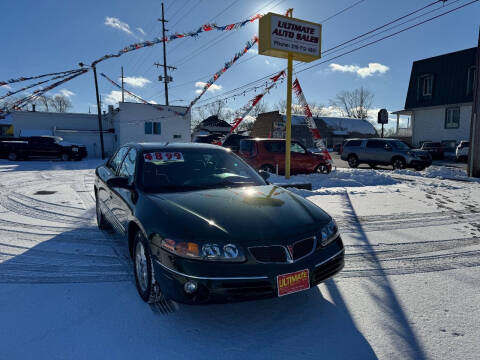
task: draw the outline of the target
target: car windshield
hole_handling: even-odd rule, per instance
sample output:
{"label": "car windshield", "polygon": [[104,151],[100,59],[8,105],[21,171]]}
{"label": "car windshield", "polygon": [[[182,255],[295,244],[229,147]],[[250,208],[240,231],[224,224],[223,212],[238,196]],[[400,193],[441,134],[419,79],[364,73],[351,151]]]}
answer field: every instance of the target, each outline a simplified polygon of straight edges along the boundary
{"label": "car windshield", "polygon": [[239,158],[223,148],[216,149],[188,148],[189,149],[157,150],[149,150],[142,154],[138,177],[142,189],[148,192],[172,192],[231,187],[254,186],[260,186],[266,184],[259,174]]}
{"label": "car windshield", "polygon": [[406,143],[402,141],[393,141],[392,143],[396,149],[403,150],[407,150],[411,149],[411,146]]}

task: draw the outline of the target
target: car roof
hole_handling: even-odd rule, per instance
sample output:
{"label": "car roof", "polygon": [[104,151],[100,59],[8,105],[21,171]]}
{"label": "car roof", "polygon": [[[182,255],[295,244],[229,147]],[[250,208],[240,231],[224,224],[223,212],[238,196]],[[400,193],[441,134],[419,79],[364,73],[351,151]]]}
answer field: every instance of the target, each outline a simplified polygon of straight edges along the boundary
{"label": "car roof", "polygon": [[169,142],[142,142],[138,143],[128,143],[124,145],[132,146],[136,148],[141,151],[158,150],[162,149],[163,150],[199,149],[214,149],[226,151],[223,147],[217,145],[202,143],[191,143]]}

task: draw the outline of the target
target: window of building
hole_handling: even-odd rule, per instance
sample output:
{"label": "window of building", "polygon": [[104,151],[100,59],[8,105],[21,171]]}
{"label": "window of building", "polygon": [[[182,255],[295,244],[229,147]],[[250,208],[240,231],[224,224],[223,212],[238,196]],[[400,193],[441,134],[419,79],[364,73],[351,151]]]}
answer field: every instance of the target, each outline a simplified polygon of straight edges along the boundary
{"label": "window of building", "polygon": [[450,108],[446,108],[445,127],[447,129],[454,129],[459,128],[460,118],[460,108],[458,107],[454,107]]}
{"label": "window of building", "polygon": [[173,137],[174,139],[178,139],[182,138],[182,135],[176,134],[174,134]]}
{"label": "window of building", "polygon": [[474,90],[476,86],[477,80],[476,82],[477,73],[475,65],[468,68],[467,85],[467,95],[473,94]]}
{"label": "window of building", "polygon": [[161,123],[159,122],[145,122],[145,134],[149,134],[160,135],[161,133]]}
{"label": "window of building", "polygon": [[430,97],[432,96],[433,84],[433,76],[431,75],[425,75],[420,77],[420,81],[421,95],[424,97]]}

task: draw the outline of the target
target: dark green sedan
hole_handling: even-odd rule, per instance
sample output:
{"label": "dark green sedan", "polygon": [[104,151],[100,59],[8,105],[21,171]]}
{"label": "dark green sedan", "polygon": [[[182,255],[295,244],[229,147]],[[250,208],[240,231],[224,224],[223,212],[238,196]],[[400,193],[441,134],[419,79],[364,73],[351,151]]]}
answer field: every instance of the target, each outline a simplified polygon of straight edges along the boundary
{"label": "dark green sedan", "polygon": [[186,143],[132,143],[121,147],[109,161],[96,169],[95,189],[97,222],[101,229],[109,227],[125,235],[132,258],[137,290],[144,301],[154,302],[164,297],[190,304],[227,302],[281,296],[309,289],[340,271],[344,264],[344,248],[335,221],[315,204],[283,188],[267,184],[268,173],[258,173],[228,149],[213,145]]}

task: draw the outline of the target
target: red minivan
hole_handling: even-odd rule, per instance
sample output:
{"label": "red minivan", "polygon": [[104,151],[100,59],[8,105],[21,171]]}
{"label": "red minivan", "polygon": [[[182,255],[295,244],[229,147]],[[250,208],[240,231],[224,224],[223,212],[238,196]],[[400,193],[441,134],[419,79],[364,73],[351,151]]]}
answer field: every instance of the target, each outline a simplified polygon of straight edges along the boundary
{"label": "red minivan", "polygon": [[[272,173],[276,173],[278,167],[278,173],[282,175],[285,171],[285,139],[270,139],[252,138],[250,139],[244,139],[240,141],[239,155],[250,165],[257,170],[264,170]],[[292,141],[291,148],[291,174],[308,173],[330,173],[332,168],[332,163],[331,158],[328,152],[324,153],[313,153],[308,151],[300,142]]]}

